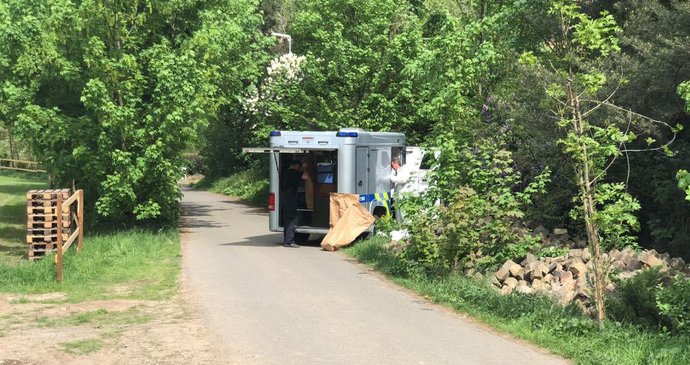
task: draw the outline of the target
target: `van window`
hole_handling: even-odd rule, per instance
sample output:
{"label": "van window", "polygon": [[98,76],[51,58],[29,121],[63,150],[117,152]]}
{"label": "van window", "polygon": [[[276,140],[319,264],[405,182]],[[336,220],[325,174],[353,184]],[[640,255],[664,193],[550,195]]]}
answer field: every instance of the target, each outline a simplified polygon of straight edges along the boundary
{"label": "van window", "polygon": [[403,166],[406,162],[406,157],[405,148],[403,147],[393,147],[391,153],[391,159],[393,159],[397,158]]}
{"label": "van window", "polygon": [[425,170],[431,169],[432,166],[435,160],[433,151],[425,151],[420,167],[420,169]]}

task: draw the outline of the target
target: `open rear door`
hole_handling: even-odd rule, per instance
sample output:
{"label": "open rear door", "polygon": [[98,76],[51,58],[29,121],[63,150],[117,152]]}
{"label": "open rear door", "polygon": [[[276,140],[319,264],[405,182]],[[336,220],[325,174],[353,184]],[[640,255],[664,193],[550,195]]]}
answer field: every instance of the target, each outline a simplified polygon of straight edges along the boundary
{"label": "open rear door", "polygon": [[331,148],[307,148],[309,149],[301,148],[279,147],[245,147],[241,149],[243,153],[281,153],[302,154],[307,153],[313,151],[334,151],[337,149]]}

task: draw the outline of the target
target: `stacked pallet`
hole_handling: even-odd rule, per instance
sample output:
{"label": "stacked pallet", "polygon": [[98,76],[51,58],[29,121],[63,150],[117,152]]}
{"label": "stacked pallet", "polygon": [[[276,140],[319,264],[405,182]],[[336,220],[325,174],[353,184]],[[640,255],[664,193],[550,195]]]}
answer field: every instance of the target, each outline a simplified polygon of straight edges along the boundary
{"label": "stacked pallet", "polygon": [[[57,251],[58,235],[62,234],[62,242],[65,242],[69,237],[71,233],[71,224],[70,209],[59,209],[58,204],[58,196],[61,196],[63,201],[67,200],[71,192],[67,189],[59,190],[32,190],[27,193],[27,232],[28,254],[29,259],[34,260],[42,257],[49,253]],[[62,214],[62,222],[61,227],[58,227],[58,214]]]}

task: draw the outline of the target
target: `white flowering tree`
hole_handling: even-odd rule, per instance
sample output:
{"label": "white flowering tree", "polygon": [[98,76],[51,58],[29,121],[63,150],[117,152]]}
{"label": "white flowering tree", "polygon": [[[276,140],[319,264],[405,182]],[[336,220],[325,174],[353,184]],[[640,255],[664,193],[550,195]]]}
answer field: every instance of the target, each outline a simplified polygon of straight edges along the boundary
{"label": "white flowering tree", "polygon": [[282,117],[286,110],[281,104],[284,99],[298,90],[303,77],[302,67],[307,57],[288,53],[272,60],[266,70],[266,74],[257,87],[251,88],[243,100],[243,104],[245,111],[253,121],[252,130],[256,138],[260,140],[264,140],[271,130],[292,128],[288,120]]}

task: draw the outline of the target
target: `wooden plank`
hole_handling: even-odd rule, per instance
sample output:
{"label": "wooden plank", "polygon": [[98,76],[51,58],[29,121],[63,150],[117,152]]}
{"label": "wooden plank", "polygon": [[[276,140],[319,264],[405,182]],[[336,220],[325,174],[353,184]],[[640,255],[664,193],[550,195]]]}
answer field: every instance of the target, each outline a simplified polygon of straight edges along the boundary
{"label": "wooden plank", "polygon": [[77,207],[77,228],[79,231],[79,236],[78,241],[77,252],[81,252],[83,248],[83,243],[84,209],[84,192],[81,188],[77,192],[79,196]]}
{"label": "wooden plank", "polygon": [[[58,246],[56,259],[57,269],[57,282],[62,284],[63,278],[63,271],[62,258],[63,252],[62,248],[63,244],[63,239],[62,235],[58,235]],[[61,207],[63,202],[62,195],[58,195],[58,206]],[[58,226],[62,226],[62,216],[61,213],[58,217]]]}
{"label": "wooden plank", "polygon": [[[57,220],[53,221],[49,221],[29,221],[27,224],[27,230],[30,229],[44,229],[57,228],[58,224]],[[62,228],[69,228],[71,224],[72,223],[68,220],[64,220],[62,223]]]}
{"label": "wooden plank", "polygon": [[33,169],[29,169],[13,167],[0,166],[0,170],[10,170],[27,172],[40,173],[45,173],[46,171],[47,170]]}
{"label": "wooden plank", "polygon": [[67,251],[70,246],[81,233],[78,227],[73,234],[69,237],[62,247],[62,251],[64,252],[68,252]]}
{"label": "wooden plank", "polygon": [[43,235],[27,235],[26,238],[26,242],[29,244],[44,243],[48,243],[57,242],[61,237],[64,241],[65,240],[70,236],[68,234],[56,235],[45,236]]}
{"label": "wooden plank", "polygon": [[63,201],[62,207],[64,212],[64,209],[69,209],[70,205],[76,200],[79,198],[79,194],[77,193],[75,193],[64,202]]}
{"label": "wooden plank", "polygon": [[34,164],[38,165],[40,163],[36,161],[25,160],[9,159],[0,159],[0,161],[4,161],[21,163],[30,164]]}

